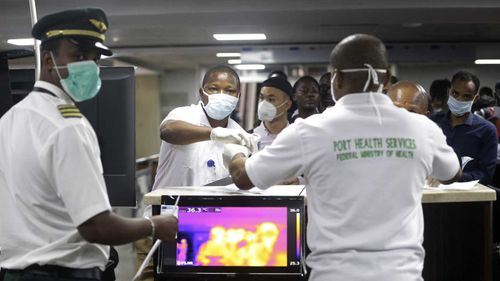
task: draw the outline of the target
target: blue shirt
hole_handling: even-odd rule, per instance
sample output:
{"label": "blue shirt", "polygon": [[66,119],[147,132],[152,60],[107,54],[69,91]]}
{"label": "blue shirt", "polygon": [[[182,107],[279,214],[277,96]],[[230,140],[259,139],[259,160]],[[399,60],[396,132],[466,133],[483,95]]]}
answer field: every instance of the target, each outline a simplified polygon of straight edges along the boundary
{"label": "blue shirt", "polygon": [[[429,117],[440,126],[446,136],[448,145],[452,147],[459,158],[463,171],[463,175],[460,181],[466,181],[479,180],[481,184],[489,184],[493,177],[496,166],[496,159],[498,138],[495,126],[493,124],[474,114],[469,113],[464,123],[456,126],[452,127],[450,120],[450,112],[446,113],[436,114]],[[464,157],[468,157],[473,158],[466,164]]]}

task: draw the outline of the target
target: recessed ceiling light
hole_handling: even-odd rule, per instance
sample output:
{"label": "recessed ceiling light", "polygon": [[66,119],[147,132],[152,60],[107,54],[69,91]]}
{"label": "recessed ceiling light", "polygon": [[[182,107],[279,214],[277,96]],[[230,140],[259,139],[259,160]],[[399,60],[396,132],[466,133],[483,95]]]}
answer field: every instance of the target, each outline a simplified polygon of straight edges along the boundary
{"label": "recessed ceiling light", "polygon": [[240,57],[241,55],[241,53],[216,53],[216,57]]}
{"label": "recessed ceiling light", "polygon": [[235,68],[239,70],[261,70],[265,69],[265,65],[261,64],[239,64],[241,65],[236,65]]}
{"label": "recessed ceiling light", "polygon": [[500,64],[500,59],[477,59],[476,61],[475,59],[475,64]]}
{"label": "recessed ceiling light", "polygon": [[266,40],[266,35],[262,33],[250,33],[248,34],[213,34],[213,37],[217,40],[221,41],[234,40]]}
{"label": "recessed ceiling light", "polygon": [[7,43],[19,46],[33,46],[34,44],[34,39],[32,38],[19,38],[17,39],[9,39],[8,38]]}
{"label": "recessed ceiling light", "polygon": [[242,60],[240,59],[230,59],[226,62],[228,62],[228,64],[241,64],[242,62]]}

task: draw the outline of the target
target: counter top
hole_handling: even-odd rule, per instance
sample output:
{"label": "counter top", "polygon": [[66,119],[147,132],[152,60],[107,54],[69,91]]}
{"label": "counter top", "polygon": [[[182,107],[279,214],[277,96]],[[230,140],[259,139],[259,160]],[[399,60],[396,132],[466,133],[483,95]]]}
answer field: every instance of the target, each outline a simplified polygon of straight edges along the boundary
{"label": "counter top", "polygon": [[[158,189],[149,193],[144,196],[144,201],[145,205],[157,205],[161,204],[161,197],[164,195],[175,195],[223,196],[239,195],[252,196],[297,196],[299,195],[306,196],[304,186],[302,185],[281,185],[273,186],[266,190],[256,188],[246,191],[237,189],[233,184],[228,186],[212,186],[190,187],[183,186],[181,187],[170,187],[163,189]],[[445,190],[438,188],[424,188],[422,202],[425,203],[440,203],[463,202],[496,201],[496,192],[493,190],[481,184],[476,184],[471,190]]]}

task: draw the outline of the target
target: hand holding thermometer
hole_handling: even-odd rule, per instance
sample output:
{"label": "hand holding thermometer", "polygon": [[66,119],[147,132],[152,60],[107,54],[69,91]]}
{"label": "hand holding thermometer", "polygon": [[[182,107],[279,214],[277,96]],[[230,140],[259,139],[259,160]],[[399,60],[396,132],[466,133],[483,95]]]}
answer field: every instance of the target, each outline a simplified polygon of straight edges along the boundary
{"label": "hand holding thermometer", "polygon": [[[160,239],[156,240],[156,241],[141,265],[139,269],[133,279],[133,281],[134,281],[138,280],[141,275],[151,259],[151,258],[156,251],[159,247],[161,243]],[[176,217],[178,217],[178,204],[180,197],[181,196],[178,196],[174,204],[175,205],[162,205],[161,208],[161,215],[172,215]],[[177,234],[176,233],[175,238],[177,238]]]}

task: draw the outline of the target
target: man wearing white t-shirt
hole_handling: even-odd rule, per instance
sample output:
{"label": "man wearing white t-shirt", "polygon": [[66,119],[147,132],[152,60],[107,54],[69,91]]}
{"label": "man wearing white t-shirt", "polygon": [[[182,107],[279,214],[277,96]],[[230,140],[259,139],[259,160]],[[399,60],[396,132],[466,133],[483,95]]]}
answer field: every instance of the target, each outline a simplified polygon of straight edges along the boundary
{"label": "man wearing white t-shirt", "polygon": [[292,104],[291,96],[293,91],[292,87],[288,81],[279,77],[273,77],[263,81],[260,91],[257,115],[259,120],[261,120],[261,124],[252,130],[254,134],[261,138],[258,145],[258,149],[261,150],[272,143],[278,134],[289,125],[287,117],[287,112],[290,108]]}
{"label": "man wearing white t-shirt", "polygon": [[425,116],[410,113],[393,105],[390,99],[379,92],[390,77],[385,46],[378,38],[369,35],[357,34],[343,39],[332,51],[331,60],[333,69],[332,86],[336,106],[327,109],[322,113],[296,122],[284,130],[271,145],[248,159],[246,150],[234,145],[226,145],[224,155],[234,181],[239,188],[248,189],[255,186],[266,189],[284,178],[303,174],[307,178],[308,218],[307,240],[311,253],[307,258],[307,263],[312,269],[310,280],[315,281],[348,280],[421,280],[424,257],[423,240],[423,219],[421,199],[426,177],[431,176],[449,184],[461,176],[458,160],[439,128]]}
{"label": "man wearing white t-shirt", "polygon": [[231,68],[227,66],[217,66],[207,71],[203,79],[202,86],[199,93],[201,102],[172,110],[162,122],[160,128],[160,135],[162,140],[158,167],[153,189],[174,186],[202,186],[222,178],[230,176],[227,170],[223,165],[222,158],[223,144],[228,143],[236,143],[252,147],[251,135],[245,132],[230,116],[237,106],[240,90],[240,82],[237,73]]}
{"label": "man wearing white t-shirt", "polygon": [[[250,134],[246,133],[230,116],[236,108],[240,93],[240,82],[238,74],[228,66],[220,65],[210,69],[205,73],[199,93],[201,101],[199,103],[177,108],[170,112],[160,125],[160,136],[162,140],[156,176],[153,186],[153,190],[174,186],[202,186],[229,176],[229,172],[224,166],[222,160],[223,144],[230,143],[245,145],[252,150],[256,150],[257,145]],[[150,240],[145,239],[135,243],[137,255],[137,260],[140,264],[150,250],[152,245]],[[151,262],[144,272],[142,280],[153,280],[153,266]],[[144,215],[151,215],[151,206],[146,206]]]}

